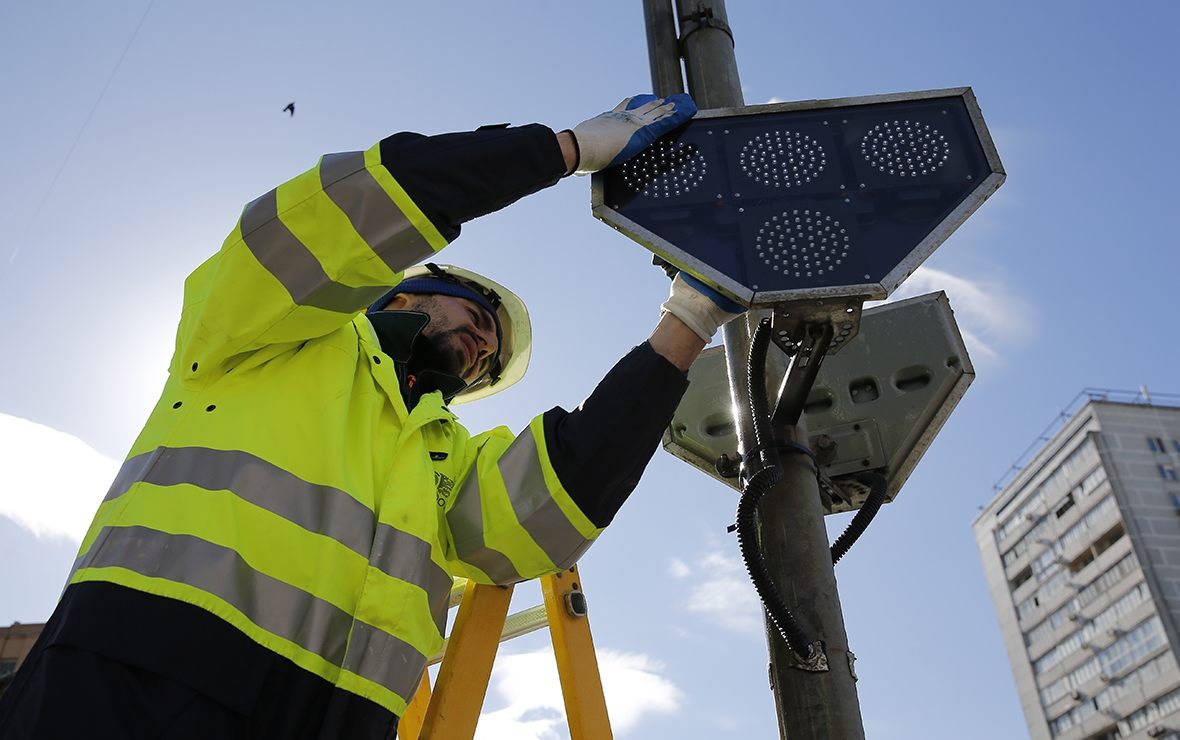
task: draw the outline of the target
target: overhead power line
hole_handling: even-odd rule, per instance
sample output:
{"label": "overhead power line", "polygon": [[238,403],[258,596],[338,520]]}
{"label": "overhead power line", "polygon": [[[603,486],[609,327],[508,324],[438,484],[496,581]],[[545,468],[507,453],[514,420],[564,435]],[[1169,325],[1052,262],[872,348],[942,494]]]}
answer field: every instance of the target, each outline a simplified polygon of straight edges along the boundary
{"label": "overhead power line", "polygon": [[53,191],[59,179],[71,158],[81,138],[98,108],[144,23],[156,0],[150,0],[95,101],[46,190],[35,209],[26,228],[22,239],[18,241],[9,259],[10,264],[20,252],[21,245],[29,236],[39,217],[42,210]]}

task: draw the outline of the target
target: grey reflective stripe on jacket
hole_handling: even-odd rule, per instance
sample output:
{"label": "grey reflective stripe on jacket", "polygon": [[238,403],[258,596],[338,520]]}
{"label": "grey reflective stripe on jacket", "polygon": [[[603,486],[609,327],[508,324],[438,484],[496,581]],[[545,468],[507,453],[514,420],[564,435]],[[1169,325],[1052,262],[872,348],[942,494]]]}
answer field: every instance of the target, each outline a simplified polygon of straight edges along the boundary
{"label": "grey reflective stripe on jacket", "polygon": [[[328,661],[382,685],[404,697],[411,696],[428,657],[395,636],[358,620],[334,605],[275,578],[254,570],[233,550],[190,535],[174,535],[139,526],[105,528],[79,565],[86,568],[119,567],[147,576],[188,584],[222,599],[259,626],[314,653]],[[450,585],[449,577],[443,602],[444,612]]]}
{"label": "grey reflective stripe on jacket", "polygon": [[[452,577],[430,559],[430,543],[383,523],[375,524],[373,512],[346,492],[336,488],[310,483],[258,457],[242,451],[192,447],[169,448],[161,447],[126,460],[104,500],[110,501],[126,493],[134,483],[141,481],[161,486],[188,484],[206,490],[225,490],[306,530],[327,536],[369,560],[372,565],[386,574],[417,586],[427,592],[433,605],[439,593],[449,594]],[[445,623],[445,608],[442,620],[437,615],[435,621]]]}
{"label": "grey reflective stripe on jacket", "polygon": [[[593,542],[583,537],[565,515],[553,497],[545,480],[538,449],[531,429],[526,428],[496,462],[517,521],[554,564],[556,568],[563,569],[573,564]],[[459,559],[477,567],[496,583],[507,584],[524,580],[507,556],[487,544],[484,537],[484,522],[479,477],[473,470],[460,486],[455,502],[446,515]]]}
{"label": "grey reflective stripe on jacket", "polygon": [[[404,697],[406,675],[390,666],[414,667],[415,678],[427,658],[400,638],[352,618],[331,604],[268,575],[255,571],[234,551],[190,535],[172,535],[144,527],[105,527],[85,554],[76,561],[74,568],[119,566],[143,575],[184,583],[221,597],[258,625],[317,654],[330,662],[378,682]],[[327,536],[369,560],[370,565],[390,576],[424,589],[439,636],[444,635],[452,577],[432,560],[430,543],[382,522],[374,525],[374,513],[348,494],[336,488],[310,483],[250,453],[197,447],[161,448],[127,459],[106,497],[107,502],[125,495],[138,481],[160,486],[185,484],[211,491],[226,491],[309,531]],[[337,639],[323,644],[330,636],[313,632],[330,629]],[[343,646],[351,624],[352,633],[346,657]]]}
{"label": "grey reflective stripe on jacket", "polygon": [[239,450],[221,450],[203,447],[159,447],[149,452],[140,454],[125,461],[105,499],[111,501],[125,494],[134,483],[143,482],[161,486],[189,484],[205,490],[226,490],[303,528],[329,537],[367,558],[374,535],[374,515],[366,506],[342,490],[305,481],[291,473],[257,456]]}
{"label": "grey reflective stripe on jacket", "polygon": [[347,612],[302,590],[253,569],[233,550],[190,535],[175,535],[140,526],[105,527],[78,565],[82,568],[120,567],[150,577],[157,577],[190,585],[219,597],[239,610],[254,623],[319,655],[335,665],[340,665],[345,653],[345,641],[352,618]]}
{"label": "grey reflective stripe on jacket", "polygon": [[[295,304],[348,314],[370,304],[388,290],[388,286],[350,286],[332,279],[325,271],[316,255],[293,233],[279,215],[277,187],[247,204],[240,218],[240,233],[246,246],[264,268],[272,274],[287,291]],[[325,195],[340,209],[369,248],[395,273],[434,254],[434,249],[366,169],[363,152],[348,152],[323,156],[319,165],[319,179]]]}
{"label": "grey reflective stripe on jacket", "polygon": [[241,230],[244,243],[261,265],[277,279],[290,295],[295,304],[315,307],[347,314],[375,300],[388,289],[381,286],[352,287],[332,280],[324,271],[319,261],[277,216],[277,190],[272,190],[248,204],[241,217]]}
{"label": "grey reflective stripe on jacket", "polygon": [[518,521],[558,568],[563,569],[572,566],[593,542],[584,538],[567,518],[552,496],[546,483],[536,442],[530,430],[525,430],[499,459],[497,463],[508,492],[510,501]]}
{"label": "grey reflective stripe on jacket", "polygon": [[408,644],[389,633],[357,620],[353,624],[343,668],[382,685],[407,699],[415,692],[428,658]]}
{"label": "grey reflective stripe on jacket", "polygon": [[324,155],[320,164],[320,180],[325,193],[348,218],[353,227],[373,251],[396,273],[433,256],[435,251],[399,208],[393,203],[365,166],[363,151]]}

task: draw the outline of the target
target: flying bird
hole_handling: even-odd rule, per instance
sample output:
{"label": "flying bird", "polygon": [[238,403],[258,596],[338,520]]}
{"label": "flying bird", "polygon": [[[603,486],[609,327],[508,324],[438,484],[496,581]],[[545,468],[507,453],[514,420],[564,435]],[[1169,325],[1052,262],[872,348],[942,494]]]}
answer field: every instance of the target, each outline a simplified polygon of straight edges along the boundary
{"label": "flying bird", "polygon": [[292,100],[283,110],[285,112],[289,112],[290,116],[294,117],[293,116],[295,112],[295,104]]}

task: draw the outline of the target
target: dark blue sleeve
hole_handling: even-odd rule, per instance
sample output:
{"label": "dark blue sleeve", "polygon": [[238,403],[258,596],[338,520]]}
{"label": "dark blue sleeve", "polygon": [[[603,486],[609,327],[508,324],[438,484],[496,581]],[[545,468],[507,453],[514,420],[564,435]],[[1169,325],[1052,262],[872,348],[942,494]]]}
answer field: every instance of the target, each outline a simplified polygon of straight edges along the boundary
{"label": "dark blue sleeve", "polygon": [[398,133],[380,142],[381,161],[443,236],[450,240],[457,237],[463,223],[500,209],[525,196],[556,183],[566,172],[565,162],[554,132],[545,125],[533,124],[519,127],[490,127],[468,132],[426,136],[416,133]]}
{"label": "dark blue sleeve", "polygon": [[[544,414],[545,435],[551,462],[562,484],[586,515],[598,526],[607,526],[638,482],[687,386],[686,375],[644,343],[620,360],[580,407],[571,412],[557,406]],[[535,123],[527,126],[483,128],[472,132],[425,136],[415,133],[399,133],[381,141],[381,161],[448,241],[458,236],[462,223],[507,206],[520,198],[556,183],[565,173],[565,163],[553,130]]]}
{"label": "dark blue sleeve", "polygon": [[545,437],[551,463],[566,490],[588,518],[601,528],[607,526],[638,483],[688,385],[687,375],[657,353],[645,342],[623,357],[608,373],[582,405],[570,413],[557,406],[544,414]]}

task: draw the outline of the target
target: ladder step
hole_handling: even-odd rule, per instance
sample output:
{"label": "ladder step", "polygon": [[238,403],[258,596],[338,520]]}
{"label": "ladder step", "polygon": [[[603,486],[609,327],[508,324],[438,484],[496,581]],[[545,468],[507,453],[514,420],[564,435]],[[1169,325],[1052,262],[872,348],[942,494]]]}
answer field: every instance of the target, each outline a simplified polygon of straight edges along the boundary
{"label": "ladder step", "polygon": [[[506,620],[498,642],[502,642],[534,632],[546,626],[547,622],[546,607],[542,604],[509,615]],[[427,665],[432,666],[441,662],[449,640],[444,640],[442,648],[428,660]]]}

